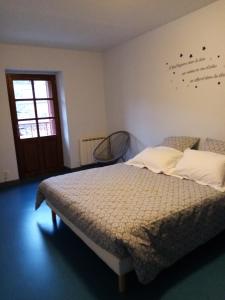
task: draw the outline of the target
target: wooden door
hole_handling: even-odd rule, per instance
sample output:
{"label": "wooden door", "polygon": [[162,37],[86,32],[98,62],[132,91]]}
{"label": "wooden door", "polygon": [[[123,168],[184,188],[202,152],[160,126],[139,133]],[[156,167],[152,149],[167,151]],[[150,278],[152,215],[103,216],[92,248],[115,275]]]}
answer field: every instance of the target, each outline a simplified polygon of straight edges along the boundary
{"label": "wooden door", "polygon": [[11,115],[15,142],[18,166],[20,178],[28,178],[43,175],[63,169],[63,160],[60,124],[57,95],[56,82],[55,76],[51,75],[40,75],[18,74],[6,74]]}

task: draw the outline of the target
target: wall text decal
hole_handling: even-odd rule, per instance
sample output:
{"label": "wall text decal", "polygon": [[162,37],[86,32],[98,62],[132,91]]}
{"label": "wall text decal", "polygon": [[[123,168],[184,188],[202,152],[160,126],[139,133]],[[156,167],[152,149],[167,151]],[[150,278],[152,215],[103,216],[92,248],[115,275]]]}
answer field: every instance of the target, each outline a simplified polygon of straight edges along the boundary
{"label": "wall text decal", "polygon": [[169,73],[171,85],[172,84],[175,86],[176,90],[180,87],[191,87],[196,88],[204,82],[210,80],[214,80],[216,85],[219,86],[225,83],[225,65],[222,65],[224,62],[221,55],[217,53],[213,55],[212,54],[207,57],[207,50],[206,46],[202,46],[199,51],[198,55],[195,56],[194,52],[186,54],[181,52],[178,56],[179,61],[175,63],[170,64],[169,62],[166,62],[167,69]]}

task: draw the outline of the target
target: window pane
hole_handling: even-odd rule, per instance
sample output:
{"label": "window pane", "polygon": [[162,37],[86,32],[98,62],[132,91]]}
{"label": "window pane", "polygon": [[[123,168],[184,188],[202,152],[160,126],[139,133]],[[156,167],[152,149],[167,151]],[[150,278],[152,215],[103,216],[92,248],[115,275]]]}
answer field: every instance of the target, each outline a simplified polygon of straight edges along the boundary
{"label": "window pane", "polygon": [[56,135],[55,120],[53,119],[46,119],[42,120],[38,120],[39,132],[40,136],[47,136]]}
{"label": "window pane", "polygon": [[51,100],[38,100],[36,101],[37,109],[37,113],[39,118],[50,117],[54,117],[54,112],[53,101]]}
{"label": "window pane", "polygon": [[31,82],[30,80],[13,80],[13,85],[15,98],[18,99],[32,99],[33,97],[32,87]]}
{"label": "window pane", "polygon": [[35,118],[34,102],[32,101],[16,101],[16,106],[17,118],[20,119],[24,119]]}
{"label": "window pane", "polygon": [[23,139],[37,137],[37,132],[36,121],[34,120],[30,120],[32,121],[20,121],[18,122],[20,138]]}
{"label": "window pane", "polygon": [[36,80],[35,82],[34,80],[34,84],[35,96],[37,98],[52,98],[52,96],[51,83],[48,81]]}

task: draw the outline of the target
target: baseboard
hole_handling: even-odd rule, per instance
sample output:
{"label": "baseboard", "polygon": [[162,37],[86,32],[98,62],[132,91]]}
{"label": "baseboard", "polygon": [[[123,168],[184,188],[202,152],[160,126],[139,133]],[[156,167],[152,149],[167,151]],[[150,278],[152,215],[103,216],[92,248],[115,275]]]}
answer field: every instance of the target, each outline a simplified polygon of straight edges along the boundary
{"label": "baseboard", "polygon": [[102,167],[103,165],[99,163],[93,163],[91,164],[85,165],[73,168],[66,168],[71,171],[70,172],[82,171],[83,170],[95,168]]}
{"label": "baseboard", "polygon": [[35,182],[36,181],[40,181],[48,178],[53,176],[62,175],[67,173],[76,172],[88,169],[100,167],[103,165],[96,163],[95,163],[87,165],[73,168],[65,167],[64,167],[62,171],[51,173],[44,175],[39,176],[25,179],[20,179],[9,181],[4,182],[0,183],[0,189],[27,183]]}
{"label": "baseboard", "polygon": [[7,187],[9,187],[17,185],[21,183],[21,181],[22,180],[18,179],[16,180],[15,180],[3,182],[0,183],[0,189]]}

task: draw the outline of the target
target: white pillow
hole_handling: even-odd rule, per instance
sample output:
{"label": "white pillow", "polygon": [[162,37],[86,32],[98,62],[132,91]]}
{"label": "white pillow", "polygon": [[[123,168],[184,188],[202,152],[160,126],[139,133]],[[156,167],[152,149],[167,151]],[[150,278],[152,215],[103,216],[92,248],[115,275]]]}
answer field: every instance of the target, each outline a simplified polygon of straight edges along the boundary
{"label": "white pillow", "polygon": [[182,158],[177,164],[172,174],[179,177],[188,179],[193,180],[200,184],[210,186],[220,191],[225,191],[225,155],[220,154],[212,152],[186,149]]}
{"label": "white pillow", "polygon": [[147,148],[130,160],[125,163],[128,165],[130,165],[142,168],[146,167],[147,168],[152,171],[156,173],[162,173],[169,174],[176,165],[183,155],[183,152],[180,151],[173,148],[162,146],[158,146],[160,147],[148,148]]}

